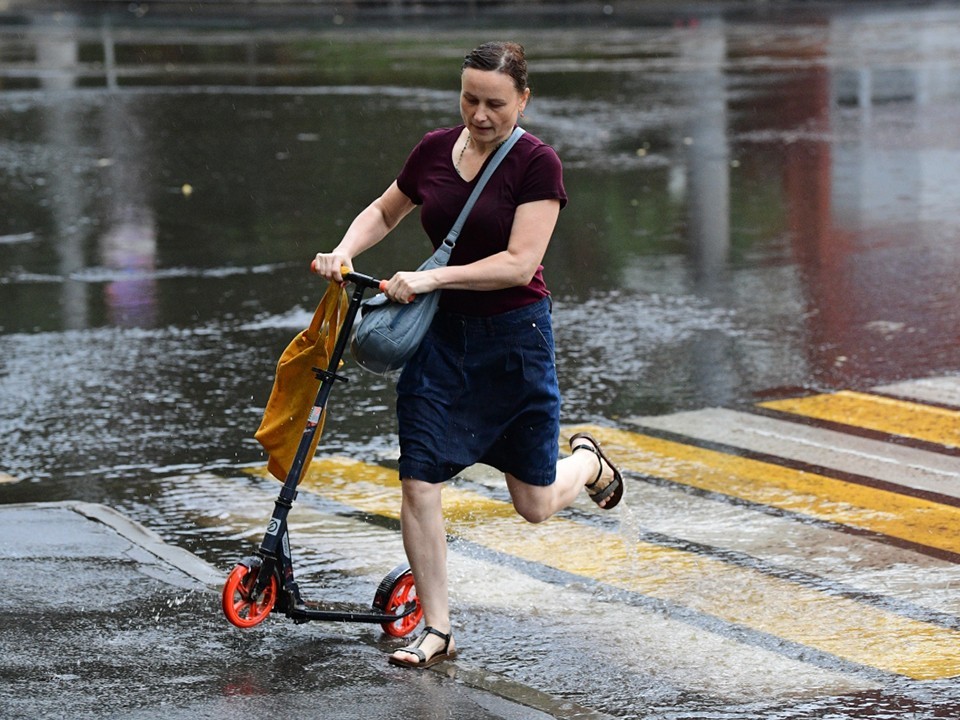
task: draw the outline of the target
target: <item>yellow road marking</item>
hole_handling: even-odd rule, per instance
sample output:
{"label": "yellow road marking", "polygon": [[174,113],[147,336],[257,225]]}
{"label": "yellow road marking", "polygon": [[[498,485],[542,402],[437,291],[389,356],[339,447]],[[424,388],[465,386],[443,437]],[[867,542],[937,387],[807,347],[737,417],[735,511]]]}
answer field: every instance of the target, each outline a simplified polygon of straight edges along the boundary
{"label": "yellow road marking", "polygon": [[960,554],[960,508],[931,501],[755,460],[625,431],[590,426],[570,429],[574,431],[586,429],[597,437],[624,469],[777,508],[810,517],[881,534],[925,546]]}
{"label": "yellow road marking", "polygon": [[[688,607],[736,625],[745,626],[855,662],[916,679],[938,679],[960,675],[960,633],[899,615],[705,556],[640,541],[627,540],[616,534],[558,517],[540,525],[528,525],[516,515],[511,505],[449,484],[443,494],[448,532],[484,547],[633,592]],[[400,489],[395,470],[340,458],[316,458],[299,489],[320,494],[363,511],[399,519]]]}
{"label": "yellow road marking", "polygon": [[921,440],[950,447],[960,447],[960,411],[935,407],[914,402],[883,397],[850,391],[841,391],[836,393],[761,403],[761,407]]}

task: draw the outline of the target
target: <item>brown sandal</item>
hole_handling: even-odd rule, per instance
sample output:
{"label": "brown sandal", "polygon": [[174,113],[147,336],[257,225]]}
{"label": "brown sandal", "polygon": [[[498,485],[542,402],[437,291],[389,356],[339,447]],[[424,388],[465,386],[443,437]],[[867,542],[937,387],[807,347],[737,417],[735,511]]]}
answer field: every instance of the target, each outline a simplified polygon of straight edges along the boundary
{"label": "brown sandal", "polygon": [[[601,507],[606,510],[614,508],[621,500],[624,489],[623,479],[619,470],[607,457],[603,452],[599,443],[590,433],[580,432],[573,435],[570,439],[571,453],[582,449],[593,453],[598,459],[600,466],[596,479],[591,483],[586,484],[586,490],[593,501],[599,505],[606,499],[610,498],[609,502]],[[604,462],[613,470],[613,478],[605,485],[598,488],[597,486],[602,476]],[[588,444],[573,445],[576,440],[585,440]]]}
{"label": "brown sandal", "polygon": [[[452,633],[443,633],[431,626],[427,626],[414,644],[401,648],[396,652],[403,652],[411,654],[417,657],[419,661],[417,662],[397,658],[391,655],[388,659],[390,663],[401,667],[420,668],[427,668],[440,662],[454,658],[457,654],[456,650],[449,651],[449,647],[452,637]],[[444,641],[442,649],[428,658],[425,653],[420,647],[429,634],[435,635]]]}

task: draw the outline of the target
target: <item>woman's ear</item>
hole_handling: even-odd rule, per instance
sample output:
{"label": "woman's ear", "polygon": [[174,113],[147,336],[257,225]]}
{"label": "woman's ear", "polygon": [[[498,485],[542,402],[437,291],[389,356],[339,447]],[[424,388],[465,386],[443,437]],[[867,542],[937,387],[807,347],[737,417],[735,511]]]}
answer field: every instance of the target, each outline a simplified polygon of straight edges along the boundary
{"label": "woman's ear", "polygon": [[518,114],[520,118],[524,117],[525,108],[529,100],[531,95],[531,91],[529,87],[527,87],[522,94],[520,100]]}

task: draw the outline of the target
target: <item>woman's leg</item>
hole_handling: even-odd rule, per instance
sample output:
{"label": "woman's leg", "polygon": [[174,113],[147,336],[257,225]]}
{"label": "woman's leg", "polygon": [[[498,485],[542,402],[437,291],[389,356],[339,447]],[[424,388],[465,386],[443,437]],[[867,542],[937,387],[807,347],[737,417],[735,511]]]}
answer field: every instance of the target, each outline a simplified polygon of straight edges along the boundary
{"label": "woman's leg", "polygon": [[[441,500],[442,484],[435,484],[413,479],[403,479],[402,484],[401,529],[406,556],[413,572],[417,593],[424,612],[425,624],[445,633],[450,633],[450,625],[447,577],[447,542]],[[443,648],[443,640],[428,633],[420,647],[428,659]],[[392,657],[418,663],[418,657],[398,649]],[[453,651],[454,643],[451,639],[449,651]]]}
{"label": "woman's leg", "polygon": [[[560,510],[572,504],[585,485],[596,481],[598,469],[601,473],[601,480],[611,481],[614,475],[613,469],[591,452],[575,452],[557,462],[556,478],[553,484],[545,486],[536,486],[525,483],[510,474],[506,474],[507,483],[515,509],[523,518],[532,523],[538,523],[547,520]],[[605,500],[600,507],[607,505]]]}

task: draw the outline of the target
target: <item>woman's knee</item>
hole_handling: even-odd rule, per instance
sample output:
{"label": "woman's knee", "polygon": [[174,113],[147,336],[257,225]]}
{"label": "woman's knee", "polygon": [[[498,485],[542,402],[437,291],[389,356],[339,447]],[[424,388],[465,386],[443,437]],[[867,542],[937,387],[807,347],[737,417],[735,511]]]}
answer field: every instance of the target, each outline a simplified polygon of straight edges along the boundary
{"label": "woman's knee", "polygon": [[515,501],[514,506],[518,514],[525,520],[533,524],[541,523],[552,517],[552,513],[546,508],[541,505],[534,503],[527,504],[523,503],[519,503]]}
{"label": "woman's knee", "polygon": [[536,487],[522,484],[518,485],[509,484],[512,502],[517,513],[525,520],[533,524],[541,523],[550,518],[553,514],[547,493],[547,488]]}
{"label": "woman's knee", "polygon": [[404,502],[410,505],[418,507],[428,506],[437,504],[440,500],[442,485],[410,478],[406,478],[401,481],[402,497]]}

